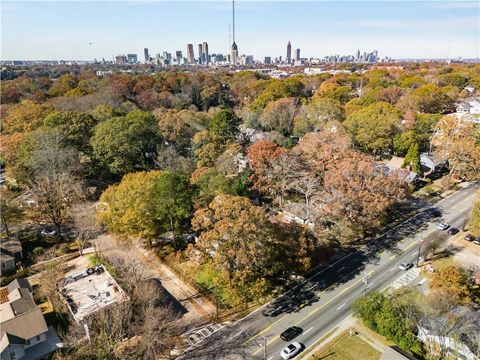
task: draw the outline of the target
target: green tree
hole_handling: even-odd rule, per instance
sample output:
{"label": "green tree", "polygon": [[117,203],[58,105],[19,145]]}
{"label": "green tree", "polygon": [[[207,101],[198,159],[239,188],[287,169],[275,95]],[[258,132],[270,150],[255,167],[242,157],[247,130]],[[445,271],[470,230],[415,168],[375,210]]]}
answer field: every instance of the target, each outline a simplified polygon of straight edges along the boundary
{"label": "green tree", "polygon": [[210,122],[209,131],[210,135],[215,139],[224,142],[229,139],[233,139],[238,132],[238,127],[240,120],[236,115],[233,109],[229,108],[221,110],[213,116]]}
{"label": "green tree", "polygon": [[78,150],[84,152],[91,152],[90,139],[93,134],[93,130],[97,122],[91,115],[85,113],[68,111],[57,111],[50,114],[45,118],[43,122],[45,126],[53,128],[58,128],[65,139],[66,144],[74,147]]}
{"label": "green tree", "polygon": [[469,230],[474,234],[477,236],[480,236],[480,201],[476,201],[473,206],[470,219],[469,226]]}
{"label": "green tree", "polygon": [[148,169],[153,162],[153,154],[160,139],[158,127],[154,116],[149,113],[138,111],[134,111],[123,117],[117,117],[101,122],[95,127],[94,134],[91,140],[94,158],[103,166],[107,168],[113,175],[121,175],[136,170]]}
{"label": "green tree", "polygon": [[401,167],[405,167],[410,166],[412,171],[419,173],[421,172],[421,167],[419,149],[418,143],[412,143],[409,148],[407,155],[405,156],[404,161]]}
{"label": "green tree", "polygon": [[181,245],[177,239],[176,234],[185,224],[185,220],[190,217],[192,210],[192,193],[188,178],[184,175],[174,172],[166,171],[161,173],[157,179],[154,187],[153,200],[155,204],[155,218],[160,222],[160,229],[172,231],[174,242],[174,247],[178,249]]}
{"label": "green tree", "polygon": [[400,156],[405,156],[412,145],[417,143],[417,136],[415,132],[416,131],[411,130],[400,133],[396,136],[395,137],[393,143],[393,149],[394,153]]}
{"label": "green tree", "polygon": [[379,102],[370,105],[355,112],[348,116],[344,123],[344,125],[353,136],[355,144],[365,151],[377,155],[393,149],[393,140],[395,136],[399,131],[401,116],[400,111],[390,104]]}
{"label": "green tree", "polygon": [[202,174],[195,180],[195,184],[198,188],[198,194],[196,198],[199,203],[203,206],[207,206],[216,196],[222,194],[237,195],[237,184],[223,174],[212,168],[208,170]]}
{"label": "green tree", "polygon": [[298,135],[303,135],[310,132],[322,129],[328,123],[332,121],[343,121],[345,117],[345,112],[339,101],[333,99],[316,97],[309,103],[301,108],[299,114],[295,117],[294,124],[294,133]]}

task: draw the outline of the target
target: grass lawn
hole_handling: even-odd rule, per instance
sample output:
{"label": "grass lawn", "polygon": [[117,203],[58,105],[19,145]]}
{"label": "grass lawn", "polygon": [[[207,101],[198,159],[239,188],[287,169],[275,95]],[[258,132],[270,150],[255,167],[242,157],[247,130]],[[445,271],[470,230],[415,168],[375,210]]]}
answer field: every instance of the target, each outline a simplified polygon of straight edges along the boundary
{"label": "grass lawn", "polygon": [[378,360],[382,354],[357,336],[350,336],[348,332],[345,332],[331,342],[325,347],[314,355],[314,360],[319,360],[323,359],[327,360],[356,360],[360,359],[365,360]]}

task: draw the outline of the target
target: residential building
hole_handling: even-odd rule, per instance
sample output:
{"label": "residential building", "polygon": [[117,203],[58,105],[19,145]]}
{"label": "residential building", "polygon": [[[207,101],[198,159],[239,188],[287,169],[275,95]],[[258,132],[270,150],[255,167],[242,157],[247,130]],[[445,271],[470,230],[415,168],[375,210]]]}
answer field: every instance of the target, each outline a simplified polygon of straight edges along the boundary
{"label": "residential building", "polygon": [[108,272],[103,265],[100,265],[69,276],[65,277],[61,292],[66,300],[69,309],[74,319],[79,323],[85,318],[93,314],[104,307],[108,306],[128,300],[128,297],[115,280]]}
{"label": "residential building", "polygon": [[46,322],[41,310],[35,303],[33,299],[32,289],[27,279],[16,279],[5,287],[0,289],[0,344],[1,360],[33,360],[45,358],[50,354],[63,346],[52,327],[47,327]]}
{"label": "residential building", "polygon": [[14,236],[0,239],[0,275],[3,275],[16,269],[17,262],[21,261],[23,257],[22,248],[20,241]]}
{"label": "residential building", "polygon": [[188,63],[191,64],[195,64],[195,60],[194,53],[193,44],[187,44],[187,55]]}

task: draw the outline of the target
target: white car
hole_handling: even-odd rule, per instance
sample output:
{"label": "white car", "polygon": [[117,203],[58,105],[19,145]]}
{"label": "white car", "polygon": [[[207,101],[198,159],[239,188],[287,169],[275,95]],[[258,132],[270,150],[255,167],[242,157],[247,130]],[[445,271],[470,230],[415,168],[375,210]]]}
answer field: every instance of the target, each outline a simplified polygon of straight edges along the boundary
{"label": "white car", "polygon": [[444,223],[439,223],[437,226],[437,228],[441,230],[445,230],[449,228],[450,226],[448,224]]}
{"label": "white car", "polygon": [[47,237],[52,237],[57,235],[57,231],[55,230],[51,230],[45,229],[41,231],[41,235]]}
{"label": "white car", "polygon": [[399,265],[399,269],[403,271],[406,271],[413,267],[413,264],[411,263],[402,263]]}
{"label": "white car", "polygon": [[294,357],[299,353],[300,353],[302,349],[302,345],[300,343],[296,342],[293,342],[290,344],[282,350],[280,354],[283,359],[290,359]]}

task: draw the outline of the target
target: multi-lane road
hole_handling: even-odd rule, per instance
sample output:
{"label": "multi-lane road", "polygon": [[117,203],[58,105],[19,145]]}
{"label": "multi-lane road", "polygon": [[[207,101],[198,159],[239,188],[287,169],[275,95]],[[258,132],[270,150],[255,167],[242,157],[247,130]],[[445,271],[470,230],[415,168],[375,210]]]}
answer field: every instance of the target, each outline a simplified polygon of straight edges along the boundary
{"label": "multi-lane road", "polygon": [[[352,314],[351,304],[366,292],[381,291],[406,274],[397,267],[401,262],[410,262],[415,264],[419,253],[419,245],[422,240],[420,251],[427,248],[429,242],[446,240],[448,234],[437,229],[437,222],[444,221],[455,227],[462,228],[475,199],[478,187],[473,184],[442,200],[430,208],[424,208],[414,216],[370,241],[367,245],[357,251],[344,254],[328,267],[320,269],[309,278],[290,291],[240,320],[226,327],[221,335],[226,342],[235,342],[246,349],[242,358],[253,359],[263,359],[266,345],[266,360],[281,359],[280,352],[288,343],[280,339],[279,335],[290,326],[299,326],[304,332],[295,339],[304,346],[303,354],[309,352],[326,335]],[[418,284],[419,278],[413,280],[412,284]]]}

